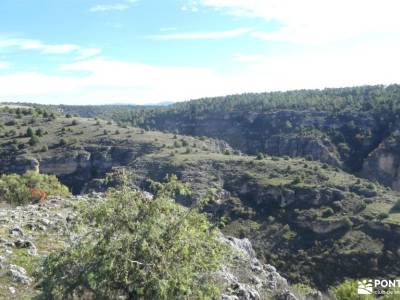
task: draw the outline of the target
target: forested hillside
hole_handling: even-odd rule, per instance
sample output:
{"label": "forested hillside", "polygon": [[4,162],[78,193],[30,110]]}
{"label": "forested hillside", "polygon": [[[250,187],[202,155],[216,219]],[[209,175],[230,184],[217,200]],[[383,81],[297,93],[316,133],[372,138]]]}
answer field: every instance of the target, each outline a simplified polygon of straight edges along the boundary
{"label": "forested hillside", "polygon": [[372,86],[318,90],[303,90],[295,91],[237,95],[188,101],[161,108],[140,108],[110,111],[103,116],[112,119],[121,124],[127,124],[147,129],[152,129],[195,136],[205,136],[224,140],[236,149],[248,154],[262,153],[278,156],[302,157],[323,162],[343,169],[347,171],[379,182],[396,189],[400,189],[400,183],[397,170],[400,164],[397,148],[400,134],[400,85]]}
{"label": "forested hillside", "polygon": [[[31,171],[54,175],[75,194],[85,194],[93,192],[105,192],[120,185],[121,179],[131,187],[155,194],[153,181],[161,182],[170,174],[176,174],[177,178],[189,186],[192,193],[177,197],[176,202],[188,207],[201,207],[213,224],[226,234],[241,238],[250,238],[261,262],[274,264],[291,283],[302,283],[325,290],[349,277],[356,279],[366,276],[395,276],[400,269],[398,255],[400,224],[397,193],[374,182],[359,178],[343,171],[339,160],[326,162],[312,161],[312,154],[324,153],[316,151],[318,143],[302,148],[307,157],[298,158],[271,156],[260,153],[256,155],[244,154],[224,141],[216,139],[141,129],[99,118],[82,118],[69,113],[51,112],[42,107],[24,108],[13,106],[0,109],[1,172],[22,174]],[[285,129],[288,137],[299,120],[315,126],[305,137],[314,138],[321,135],[316,128],[318,123],[330,126],[335,123],[320,112],[306,113],[291,111],[264,112],[259,123],[254,118],[252,122],[262,131]],[[247,130],[239,131],[240,127],[250,123],[255,114],[243,112],[236,121],[239,125],[233,126],[231,113],[221,119],[215,112],[215,122],[207,125],[203,130],[213,126],[216,133],[228,137],[237,135],[239,141],[247,135],[254,140],[243,139],[249,145],[257,145],[258,133]],[[336,121],[338,125],[345,116],[357,126],[376,128],[376,120],[368,116],[367,112],[344,112]],[[5,184],[15,182],[14,174],[4,178]],[[287,119],[294,113],[302,114],[296,119]],[[265,122],[278,122],[272,127],[267,127]],[[170,125],[179,124],[178,120],[170,120]],[[293,125],[283,127],[289,121]],[[317,275],[328,272],[326,276]]]}
{"label": "forested hillside", "polygon": [[204,136],[224,140],[237,150],[247,154],[255,155],[261,153],[277,156],[302,157],[323,162],[360,176],[377,181],[400,191],[400,179],[397,174],[400,163],[400,158],[397,151],[400,134],[400,85],[384,86],[380,85],[318,90],[303,90],[284,92],[260,93],[252,93],[222,97],[193,100],[162,107],[125,106],[121,105],[93,106],[35,106],[70,115],[77,115],[85,117],[99,117],[114,121],[121,126],[136,126],[147,130],[151,129],[200,137]]}

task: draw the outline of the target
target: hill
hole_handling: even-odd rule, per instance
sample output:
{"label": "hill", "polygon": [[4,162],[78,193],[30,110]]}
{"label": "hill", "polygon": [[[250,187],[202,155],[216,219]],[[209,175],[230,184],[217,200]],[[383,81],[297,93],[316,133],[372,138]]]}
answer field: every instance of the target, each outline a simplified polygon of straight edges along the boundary
{"label": "hill", "polygon": [[293,283],[301,282],[323,289],[340,282],[345,278],[376,277],[395,277],[400,270],[398,255],[400,224],[397,193],[376,183],[349,174],[337,167],[308,159],[257,155],[244,155],[222,140],[145,130],[100,119],[75,117],[71,115],[62,115],[38,107],[29,109],[3,108],[0,112],[1,173],[22,173],[28,170],[34,170],[55,175],[76,194],[91,191],[104,191],[116,183],[115,177],[122,168],[129,170],[129,184],[151,192],[151,180],[162,181],[167,174],[176,174],[180,180],[189,184],[193,192],[190,196],[180,197],[176,201],[189,207],[207,199],[207,204],[204,208],[210,219],[227,234],[241,238],[248,237],[252,242],[261,261],[277,266],[279,271]]}
{"label": "hill", "polygon": [[[102,116],[121,124],[127,124],[143,128],[194,136],[204,136],[224,140],[236,149],[251,155],[262,153],[270,155],[308,158],[339,167],[348,172],[378,182],[400,191],[398,172],[400,159],[398,152],[400,130],[400,85],[389,86],[368,86],[349,88],[314,90],[235,95],[225,97],[202,99],[178,103],[167,107],[123,109],[104,109]],[[77,107],[74,111],[79,114],[81,109]]]}

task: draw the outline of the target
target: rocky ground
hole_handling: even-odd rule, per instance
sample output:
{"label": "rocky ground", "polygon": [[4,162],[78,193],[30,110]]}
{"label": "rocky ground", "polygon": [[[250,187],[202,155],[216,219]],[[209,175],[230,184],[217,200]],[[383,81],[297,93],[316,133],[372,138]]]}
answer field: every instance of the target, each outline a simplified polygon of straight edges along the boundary
{"label": "rocky ground", "polygon": [[[43,206],[37,205],[30,205],[12,208],[3,205],[0,210],[0,299],[30,299],[38,294],[37,283],[35,279],[35,273],[40,261],[51,252],[66,246],[70,243],[69,227],[75,218],[74,207],[80,201],[90,198],[101,199],[103,194],[94,194],[85,196],[73,196],[65,198],[57,197],[50,198]],[[217,276],[223,291],[222,300],[239,300],[275,299],[289,300],[302,299],[322,299],[322,295],[317,292],[305,296],[289,286],[287,280],[281,276],[273,266],[263,264],[258,260],[249,240],[222,236],[222,241],[232,248],[232,264],[222,267]]]}
{"label": "rocky ground", "polygon": [[35,283],[33,278],[36,267],[39,261],[49,253],[65,246],[68,242],[68,224],[73,217],[73,211],[72,207],[79,197],[61,198],[55,197],[48,200],[46,204],[42,206],[38,205],[31,205],[13,208],[3,206],[0,210],[0,299],[28,299],[35,295]]}

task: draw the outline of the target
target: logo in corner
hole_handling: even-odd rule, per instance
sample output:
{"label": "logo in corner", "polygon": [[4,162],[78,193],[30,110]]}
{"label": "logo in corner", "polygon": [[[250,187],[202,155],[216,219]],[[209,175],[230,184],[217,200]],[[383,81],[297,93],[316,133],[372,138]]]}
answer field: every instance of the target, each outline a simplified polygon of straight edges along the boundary
{"label": "logo in corner", "polygon": [[373,281],[371,280],[361,280],[363,281],[358,281],[358,286],[357,293],[361,295],[369,295],[373,294]]}

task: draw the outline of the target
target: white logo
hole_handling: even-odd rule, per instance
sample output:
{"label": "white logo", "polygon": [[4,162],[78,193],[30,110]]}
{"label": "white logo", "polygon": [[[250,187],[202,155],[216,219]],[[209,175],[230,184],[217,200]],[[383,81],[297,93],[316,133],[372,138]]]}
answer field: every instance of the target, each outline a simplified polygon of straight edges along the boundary
{"label": "white logo", "polygon": [[373,281],[371,280],[361,280],[363,281],[358,281],[358,286],[357,293],[361,295],[369,295],[373,294]]}

